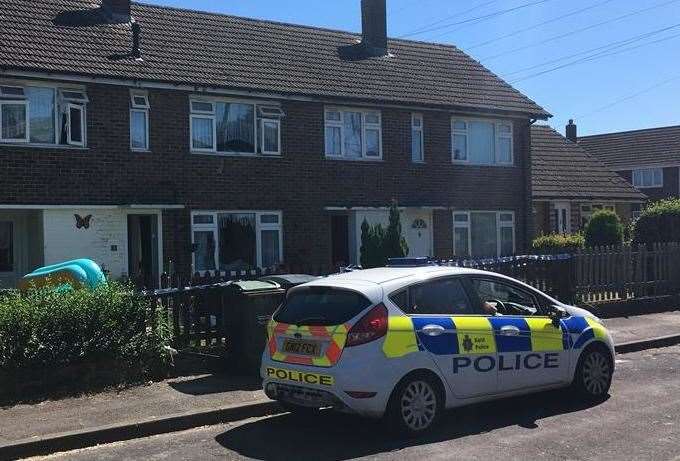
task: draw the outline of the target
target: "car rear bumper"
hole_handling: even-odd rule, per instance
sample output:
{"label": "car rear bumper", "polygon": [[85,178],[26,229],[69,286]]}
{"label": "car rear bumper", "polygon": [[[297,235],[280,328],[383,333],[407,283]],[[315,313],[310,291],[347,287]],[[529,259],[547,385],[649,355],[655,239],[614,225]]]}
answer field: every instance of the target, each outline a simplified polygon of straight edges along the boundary
{"label": "car rear bumper", "polygon": [[[373,379],[366,379],[363,373],[359,373],[347,366],[326,368],[301,365],[272,361],[265,352],[262,363],[261,375],[263,379],[263,388],[267,396],[274,400],[286,402],[291,404],[313,408],[332,408],[337,411],[375,418],[379,418],[384,414],[392,388],[389,384],[377,382]],[[355,398],[349,395],[347,391],[367,391],[376,394],[366,398]]]}

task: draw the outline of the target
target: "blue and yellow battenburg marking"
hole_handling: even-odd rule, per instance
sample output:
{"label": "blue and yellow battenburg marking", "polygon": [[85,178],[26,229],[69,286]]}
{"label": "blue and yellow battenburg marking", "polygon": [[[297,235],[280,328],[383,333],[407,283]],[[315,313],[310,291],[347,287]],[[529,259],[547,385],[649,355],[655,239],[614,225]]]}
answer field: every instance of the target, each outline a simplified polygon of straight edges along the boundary
{"label": "blue and yellow battenburg marking", "polygon": [[[436,317],[417,317],[395,316],[389,318],[387,335],[382,349],[388,358],[398,358],[425,349],[436,355],[481,355],[497,353],[522,352],[542,352],[557,351],[582,348],[585,343],[594,338],[602,339],[606,337],[606,331],[600,323],[592,319],[581,317],[572,317],[563,321],[562,328],[555,327],[550,319],[546,317],[525,318],[521,317],[493,317],[471,316]],[[421,331],[427,325],[439,325],[448,332],[439,336],[428,336]],[[516,327],[520,333],[515,336],[506,336],[501,333],[503,327]],[[572,342],[572,335],[580,334],[576,341]]]}

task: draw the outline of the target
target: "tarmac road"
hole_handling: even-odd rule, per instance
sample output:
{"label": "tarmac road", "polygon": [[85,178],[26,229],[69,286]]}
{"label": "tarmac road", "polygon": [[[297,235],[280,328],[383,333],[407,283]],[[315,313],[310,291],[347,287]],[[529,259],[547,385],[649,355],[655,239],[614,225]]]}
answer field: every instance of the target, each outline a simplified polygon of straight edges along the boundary
{"label": "tarmac road", "polygon": [[396,440],[380,423],[328,413],[306,421],[288,414],[249,420],[101,446],[47,457],[51,460],[192,460],[225,459],[302,460],[392,459],[407,460],[424,458],[428,460],[470,459],[521,459],[680,460],[680,345],[619,356],[610,398],[599,405],[588,406],[572,400],[560,392],[551,392],[483,404],[453,411],[443,419],[439,428],[426,438],[412,441]]}

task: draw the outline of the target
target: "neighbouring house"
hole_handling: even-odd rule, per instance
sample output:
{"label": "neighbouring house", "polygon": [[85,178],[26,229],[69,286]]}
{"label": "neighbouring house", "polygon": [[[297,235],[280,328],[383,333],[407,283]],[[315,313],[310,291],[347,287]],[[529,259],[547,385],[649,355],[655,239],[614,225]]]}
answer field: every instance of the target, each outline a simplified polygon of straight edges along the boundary
{"label": "neighbouring house", "polygon": [[[611,171],[574,141],[566,138],[549,126],[535,125],[531,127],[532,150],[532,177],[535,220],[535,228],[537,234],[578,232],[584,228],[593,212],[599,209],[609,209],[617,212],[624,222],[630,222],[633,213],[646,199],[645,195],[629,184],[615,173]],[[576,126],[571,123],[567,128],[567,136],[573,135]]]}
{"label": "neighbouring house", "polygon": [[[657,200],[674,197],[680,197],[680,126],[664,127],[581,137],[578,138],[578,143],[592,155],[600,160],[610,169],[616,172],[628,182],[644,192],[651,200]],[[634,212],[635,217],[639,215],[642,208],[638,207]]]}
{"label": "neighbouring house", "polygon": [[550,114],[454,46],[388,39],[385,0],[362,0],[362,34],[113,0],[4,0],[0,20],[0,170],[0,282],[9,285],[35,267],[77,257],[89,257],[104,265],[112,277],[141,277],[147,287],[157,284],[161,272],[228,271],[280,265],[330,268],[359,261],[361,222],[386,223],[390,201],[397,200],[402,210],[402,225],[412,256],[494,256],[524,251],[533,232],[530,171],[530,124],[537,119],[547,119]]}

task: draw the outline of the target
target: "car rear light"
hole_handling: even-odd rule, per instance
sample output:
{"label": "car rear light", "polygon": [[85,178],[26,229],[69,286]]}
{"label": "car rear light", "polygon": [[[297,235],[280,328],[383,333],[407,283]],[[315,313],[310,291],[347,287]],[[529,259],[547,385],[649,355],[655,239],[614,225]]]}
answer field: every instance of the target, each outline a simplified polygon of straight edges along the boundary
{"label": "car rear light", "polygon": [[364,344],[378,339],[386,335],[388,324],[388,311],[384,304],[381,303],[373,308],[356,323],[348,332],[345,347],[350,347]]}

